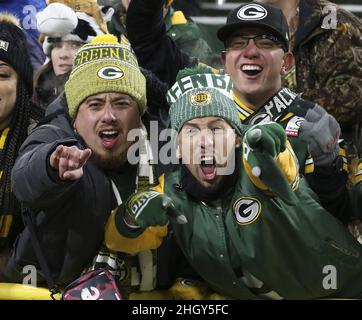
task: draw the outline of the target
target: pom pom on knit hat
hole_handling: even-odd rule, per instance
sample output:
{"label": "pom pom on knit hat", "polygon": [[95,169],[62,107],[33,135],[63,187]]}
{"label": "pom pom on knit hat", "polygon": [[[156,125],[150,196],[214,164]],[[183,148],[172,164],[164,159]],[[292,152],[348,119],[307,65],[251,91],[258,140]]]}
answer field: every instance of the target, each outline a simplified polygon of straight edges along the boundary
{"label": "pom pom on knit hat", "polygon": [[27,45],[25,34],[21,28],[19,19],[10,13],[0,13],[0,60],[1,60],[9,64],[17,73],[19,80],[23,81],[31,97],[33,90],[33,70]]}
{"label": "pom pom on knit hat", "polygon": [[108,34],[97,36],[89,43],[80,48],[75,57],[73,69],[68,80],[65,85],[65,92],[68,104],[69,112],[71,118],[75,118],[80,104],[88,97],[96,94],[108,92],[118,92],[126,94],[134,98],[138,105],[141,116],[145,112],[147,103],[146,98],[146,80],[139,68],[137,60],[130,48],[120,44],[115,36]]}
{"label": "pom pom on knit hat", "polygon": [[226,120],[235,130],[240,136],[243,131],[243,126],[237,112],[235,104],[232,98],[232,85],[231,80],[227,75],[214,73],[214,69],[207,67],[197,67],[184,69],[180,71],[177,77],[177,81],[167,93],[167,100],[171,106],[169,111],[171,120],[171,128],[178,132],[180,131],[185,123],[195,118],[207,117],[211,116],[220,117]]}

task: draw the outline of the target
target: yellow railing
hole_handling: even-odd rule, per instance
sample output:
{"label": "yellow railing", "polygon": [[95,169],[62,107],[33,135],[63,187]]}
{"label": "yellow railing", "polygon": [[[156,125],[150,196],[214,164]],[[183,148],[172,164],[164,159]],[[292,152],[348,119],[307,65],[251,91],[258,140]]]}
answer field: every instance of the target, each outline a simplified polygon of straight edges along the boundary
{"label": "yellow railing", "polygon": [[[50,291],[46,288],[35,287],[28,285],[17,284],[11,283],[0,283],[0,300],[52,300],[50,295]],[[60,294],[56,294],[55,297],[56,300],[60,300]]]}

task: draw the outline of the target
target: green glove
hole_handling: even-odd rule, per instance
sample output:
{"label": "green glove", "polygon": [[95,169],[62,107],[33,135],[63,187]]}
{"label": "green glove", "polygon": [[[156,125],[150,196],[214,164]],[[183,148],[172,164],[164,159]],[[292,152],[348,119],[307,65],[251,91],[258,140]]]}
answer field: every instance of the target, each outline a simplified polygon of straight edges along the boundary
{"label": "green glove", "polygon": [[283,128],[278,123],[266,123],[253,126],[249,129],[246,132],[243,139],[244,149],[244,157],[252,169],[252,174],[260,179],[264,184],[268,186],[269,190],[280,198],[289,205],[295,205],[298,201],[285,175],[281,170],[276,163],[276,157],[286,149],[286,135]]}
{"label": "green glove", "polygon": [[270,122],[270,123],[261,124],[255,125],[248,129],[244,136],[249,146],[253,149],[258,149],[258,151],[269,154],[274,158],[281,152],[285,151],[286,140],[287,138],[284,130],[279,124]]}
{"label": "green glove", "polygon": [[163,226],[167,224],[169,218],[175,219],[177,223],[183,224],[188,222],[187,221],[186,217],[178,212],[174,206],[170,198],[158,192],[149,190],[150,191],[140,191],[130,196],[125,205],[125,218],[126,224],[131,227],[136,227],[145,228],[151,226]]}

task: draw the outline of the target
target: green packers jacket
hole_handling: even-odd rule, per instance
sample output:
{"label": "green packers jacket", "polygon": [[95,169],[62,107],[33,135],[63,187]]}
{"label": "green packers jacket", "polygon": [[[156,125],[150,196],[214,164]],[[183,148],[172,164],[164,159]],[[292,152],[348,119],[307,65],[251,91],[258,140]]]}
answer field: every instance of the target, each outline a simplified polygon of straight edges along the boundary
{"label": "green packers jacket", "polygon": [[[258,299],[262,298],[281,299],[348,298],[362,297],[362,247],[352,236],[344,226],[320,206],[313,191],[307,186],[303,178],[300,181],[295,162],[287,155],[278,162],[283,171],[288,174],[288,180],[294,190],[299,202],[296,206],[290,206],[276,197],[269,196],[262,189],[260,183],[251,173],[247,163],[241,166],[237,182],[227,197],[221,200],[217,206],[203,202],[191,196],[182,188],[180,168],[165,174],[159,186],[153,189],[164,193],[173,199],[176,208],[186,216],[188,223],[183,225],[172,224],[174,234],[179,245],[192,266],[213,290],[226,296],[241,299]],[[123,218],[113,213],[106,227],[106,243],[111,249],[131,253],[159,246],[166,235],[167,227],[162,230],[157,227],[148,227],[140,236],[132,237],[125,234],[119,226],[124,222]],[[287,153],[292,151],[287,147]]]}

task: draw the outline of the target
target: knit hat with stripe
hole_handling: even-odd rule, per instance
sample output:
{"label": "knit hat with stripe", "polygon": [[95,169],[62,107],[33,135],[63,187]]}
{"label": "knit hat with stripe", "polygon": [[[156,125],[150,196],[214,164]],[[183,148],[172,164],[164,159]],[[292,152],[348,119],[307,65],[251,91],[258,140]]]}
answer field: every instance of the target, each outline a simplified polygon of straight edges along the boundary
{"label": "knit hat with stripe", "polygon": [[[181,79],[186,79],[187,77],[188,89],[183,91],[179,90],[176,98],[175,95],[175,88],[171,88],[168,92],[168,101],[172,103],[169,112],[171,120],[171,128],[179,132],[185,123],[195,118],[207,117],[211,116],[220,117],[227,121],[235,130],[240,136],[243,131],[243,126],[238,115],[235,105],[235,102],[228,96],[226,91],[211,86],[202,86],[201,83],[207,83],[210,85],[210,81],[206,82],[207,75],[211,76],[210,69],[204,69],[196,68],[194,69],[188,69],[189,72],[182,72],[183,78],[177,78],[180,83],[187,83]],[[201,81],[199,80],[205,77],[205,81]],[[194,77],[196,81],[192,81]]]}
{"label": "knit hat with stripe", "polygon": [[65,85],[65,90],[70,116],[74,119],[77,113],[79,106],[87,97],[98,94],[108,92],[118,92],[127,94],[135,99],[138,104],[141,115],[146,111],[146,80],[139,68],[137,60],[130,47],[119,43],[114,35],[98,35],[89,43],[80,48],[75,57],[74,64],[74,68],[68,80]]}

